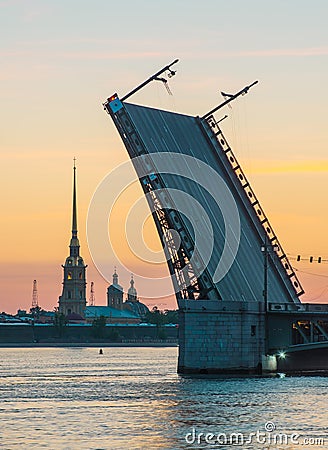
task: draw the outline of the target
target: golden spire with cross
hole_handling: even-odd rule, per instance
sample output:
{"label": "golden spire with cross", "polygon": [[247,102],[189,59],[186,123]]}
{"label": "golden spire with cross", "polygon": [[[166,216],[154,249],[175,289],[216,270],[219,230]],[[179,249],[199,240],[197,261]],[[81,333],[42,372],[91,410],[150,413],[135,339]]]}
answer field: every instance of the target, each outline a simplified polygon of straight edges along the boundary
{"label": "golden spire with cross", "polygon": [[75,162],[76,164],[76,159],[74,156],[73,161],[73,203],[72,222],[72,239],[76,239],[77,237],[77,212],[76,193],[76,167]]}

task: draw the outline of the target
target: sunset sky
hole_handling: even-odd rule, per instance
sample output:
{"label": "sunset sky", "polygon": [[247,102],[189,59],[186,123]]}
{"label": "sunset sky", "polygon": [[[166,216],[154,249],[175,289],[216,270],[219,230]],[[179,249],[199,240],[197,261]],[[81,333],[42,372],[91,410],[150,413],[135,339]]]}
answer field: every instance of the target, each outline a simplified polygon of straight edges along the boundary
{"label": "sunset sky", "polygon": [[[86,240],[86,217],[91,198],[101,180],[128,157],[110,118],[103,110],[102,101],[115,92],[122,96],[163,66],[178,58],[177,75],[169,82],[173,97],[168,95],[161,83],[153,83],[132,98],[134,102],[193,115],[202,115],[221,102],[220,91],[235,92],[257,79],[259,84],[225,111],[229,116],[222,128],[249,179],[285,250],[292,257],[301,254],[304,259],[321,256],[327,263],[292,262],[305,289],[304,301],[328,302],[328,243],[327,238],[328,204],[327,200],[328,184],[328,34],[327,30],[328,2],[324,0],[276,0],[270,3],[259,0],[188,0],[157,2],[145,0],[119,2],[108,0],[87,1],[83,0],[0,0],[1,179],[1,272],[0,310],[15,313],[18,308],[30,309],[33,279],[38,280],[40,306],[53,310],[61,293],[62,265],[68,253],[71,226],[72,158],[77,157],[79,235],[82,255],[88,266],[88,298],[90,281],[95,282],[96,304],[105,304],[107,281],[103,280],[92,263]],[[115,233],[119,241],[127,203],[140,195],[140,188],[135,184],[130,194],[126,192],[119,210]],[[161,292],[153,292],[154,299],[145,301],[151,306],[157,304],[161,309],[176,307],[172,300],[158,298]],[[134,262],[128,268],[119,270],[120,282],[127,290],[131,272],[139,272]],[[159,247],[149,220],[144,233],[149,246]],[[136,287],[141,289],[142,280],[135,275]],[[112,265],[120,267],[120,262],[113,259]]]}

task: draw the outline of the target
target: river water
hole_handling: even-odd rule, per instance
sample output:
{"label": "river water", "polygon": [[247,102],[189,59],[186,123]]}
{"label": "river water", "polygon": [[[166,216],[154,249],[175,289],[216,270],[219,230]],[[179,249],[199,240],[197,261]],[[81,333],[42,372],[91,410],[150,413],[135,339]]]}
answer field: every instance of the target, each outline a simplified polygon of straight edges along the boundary
{"label": "river water", "polygon": [[0,378],[1,403],[0,408],[0,449],[157,449],[194,449],[198,448],[243,449],[328,449],[328,378],[321,377],[269,378],[194,377],[180,376],[176,374],[178,348],[127,348],[109,347],[103,349],[103,355],[95,348],[47,348],[1,349]]}

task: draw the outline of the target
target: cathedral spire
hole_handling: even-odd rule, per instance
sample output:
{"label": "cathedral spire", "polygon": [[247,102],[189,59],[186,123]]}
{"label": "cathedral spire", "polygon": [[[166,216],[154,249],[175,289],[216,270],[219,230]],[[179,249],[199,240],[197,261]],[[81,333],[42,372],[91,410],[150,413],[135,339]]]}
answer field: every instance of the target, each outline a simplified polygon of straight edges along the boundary
{"label": "cathedral spire", "polygon": [[72,238],[76,238],[77,236],[77,213],[76,194],[76,168],[75,164],[76,160],[74,156],[73,162],[74,160],[73,173],[73,203],[72,222]]}
{"label": "cathedral spire", "polygon": [[76,168],[75,164],[76,160],[74,157],[73,162],[74,160],[73,171],[73,191],[72,212],[72,235],[70,243],[70,255],[73,256],[79,256],[79,247],[80,247],[78,238],[77,237],[77,211],[76,190]]}
{"label": "cathedral spire", "polygon": [[76,179],[76,172],[75,159],[74,157],[73,174],[73,191],[72,214],[72,234],[69,247],[70,249],[70,253],[62,267],[64,271],[62,295],[59,298],[59,312],[64,314],[66,316],[73,314],[83,317],[86,306],[86,270],[87,266],[84,263],[83,259],[80,255],[80,246],[77,234],[77,207],[76,194],[77,190]]}

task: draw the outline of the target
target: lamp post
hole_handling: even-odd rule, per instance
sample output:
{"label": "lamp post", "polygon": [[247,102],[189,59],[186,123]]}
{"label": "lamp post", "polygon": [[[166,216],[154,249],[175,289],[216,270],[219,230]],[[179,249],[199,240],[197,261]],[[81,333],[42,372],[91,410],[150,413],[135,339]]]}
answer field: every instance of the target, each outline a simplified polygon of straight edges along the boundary
{"label": "lamp post", "polygon": [[268,336],[269,332],[268,325],[268,314],[269,310],[268,293],[268,259],[269,253],[273,253],[279,250],[279,247],[276,245],[268,244],[268,238],[266,234],[265,237],[264,244],[260,247],[264,258],[263,262],[264,262],[263,266],[264,270],[264,277],[263,296],[265,312],[265,354],[269,353],[268,352]]}

